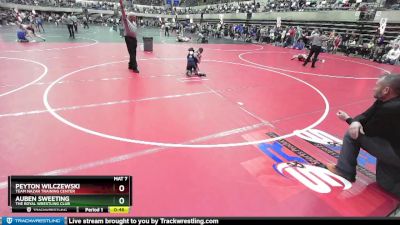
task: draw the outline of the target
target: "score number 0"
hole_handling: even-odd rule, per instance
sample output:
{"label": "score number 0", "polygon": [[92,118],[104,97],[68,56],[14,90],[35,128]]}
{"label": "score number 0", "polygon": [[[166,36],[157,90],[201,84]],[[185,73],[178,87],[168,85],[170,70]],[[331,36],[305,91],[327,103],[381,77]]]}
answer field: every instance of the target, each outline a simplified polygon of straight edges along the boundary
{"label": "score number 0", "polygon": [[[120,192],[124,192],[125,190],[125,186],[123,185],[119,185],[118,191],[119,189]],[[119,199],[119,204],[123,205],[125,203],[125,199],[122,197],[120,198]]]}

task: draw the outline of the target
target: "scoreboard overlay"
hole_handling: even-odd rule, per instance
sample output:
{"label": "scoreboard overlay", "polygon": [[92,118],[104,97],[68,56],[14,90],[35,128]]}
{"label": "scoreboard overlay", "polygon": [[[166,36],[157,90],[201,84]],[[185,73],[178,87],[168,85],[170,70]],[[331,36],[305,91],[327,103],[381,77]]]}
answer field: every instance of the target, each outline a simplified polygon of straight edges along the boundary
{"label": "scoreboard overlay", "polygon": [[132,176],[8,176],[8,205],[14,213],[39,212],[49,213],[53,212],[57,213],[64,212],[105,213],[127,213],[132,205]]}

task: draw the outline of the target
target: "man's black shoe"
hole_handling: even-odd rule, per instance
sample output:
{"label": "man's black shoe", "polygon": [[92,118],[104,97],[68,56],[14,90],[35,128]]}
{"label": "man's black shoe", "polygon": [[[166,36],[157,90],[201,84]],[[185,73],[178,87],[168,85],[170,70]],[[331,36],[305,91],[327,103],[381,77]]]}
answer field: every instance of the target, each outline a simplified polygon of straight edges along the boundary
{"label": "man's black shoe", "polygon": [[326,168],[331,172],[344,178],[349,181],[353,183],[357,180],[356,179],[355,175],[353,176],[348,175],[343,172],[338,168],[334,165],[333,164],[330,164],[326,165]]}

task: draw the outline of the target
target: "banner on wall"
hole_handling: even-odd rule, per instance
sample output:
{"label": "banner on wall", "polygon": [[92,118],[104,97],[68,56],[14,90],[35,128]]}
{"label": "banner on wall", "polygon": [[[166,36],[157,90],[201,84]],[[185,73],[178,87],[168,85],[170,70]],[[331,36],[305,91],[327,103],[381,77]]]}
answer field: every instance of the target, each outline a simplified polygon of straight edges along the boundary
{"label": "banner on wall", "polygon": [[277,17],[277,27],[281,27],[281,17]]}
{"label": "banner on wall", "polygon": [[386,27],[387,22],[387,18],[381,18],[380,23],[379,31],[381,35],[383,35]]}

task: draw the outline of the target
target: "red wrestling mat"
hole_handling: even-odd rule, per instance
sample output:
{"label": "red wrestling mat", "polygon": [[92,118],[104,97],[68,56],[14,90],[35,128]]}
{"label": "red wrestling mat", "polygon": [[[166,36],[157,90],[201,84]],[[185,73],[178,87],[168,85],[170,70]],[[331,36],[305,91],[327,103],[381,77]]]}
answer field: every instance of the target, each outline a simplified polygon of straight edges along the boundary
{"label": "red wrestling mat", "polygon": [[372,89],[378,77],[385,72],[395,73],[398,68],[364,60],[325,54],[319,56],[327,62],[317,64],[317,68],[303,67],[299,61],[289,59],[299,51],[260,45],[204,45],[203,61],[200,65],[201,71],[208,75],[203,78],[187,78],[185,74],[187,47],[197,48],[201,45],[156,44],[153,53],[145,53],[138,48],[138,64],[141,72],[138,76],[127,69],[127,53],[124,44],[98,44],[78,47],[92,42],[65,45],[57,44],[25,48],[8,45],[0,53],[1,76],[0,85],[0,172],[0,215],[11,215],[6,201],[7,175],[104,175],[127,174],[133,176],[133,205],[130,216],[387,216],[397,205],[399,200],[381,190],[374,181],[375,159],[364,152],[360,155],[357,182],[352,184],[318,166],[335,161],[340,149],[340,140],[347,127],[335,117],[336,110],[341,109],[352,115],[362,112],[373,102]]}

